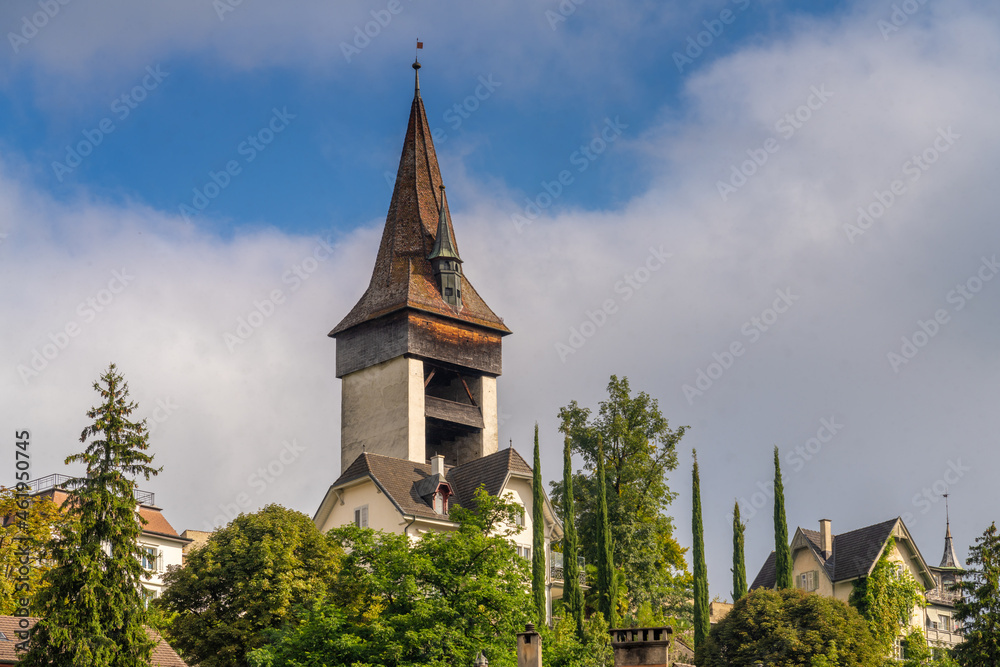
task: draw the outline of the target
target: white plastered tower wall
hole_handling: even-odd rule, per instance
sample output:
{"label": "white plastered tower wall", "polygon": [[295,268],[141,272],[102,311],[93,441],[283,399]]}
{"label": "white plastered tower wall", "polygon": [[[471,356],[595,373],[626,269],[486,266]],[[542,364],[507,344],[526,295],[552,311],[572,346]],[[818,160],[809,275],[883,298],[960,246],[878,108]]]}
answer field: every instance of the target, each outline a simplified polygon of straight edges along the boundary
{"label": "white plastered tower wall", "polygon": [[341,421],[341,470],[345,470],[363,451],[424,463],[426,454],[424,449],[425,429],[424,380],[423,361],[405,356],[399,356],[387,361],[358,370],[343,377]]}

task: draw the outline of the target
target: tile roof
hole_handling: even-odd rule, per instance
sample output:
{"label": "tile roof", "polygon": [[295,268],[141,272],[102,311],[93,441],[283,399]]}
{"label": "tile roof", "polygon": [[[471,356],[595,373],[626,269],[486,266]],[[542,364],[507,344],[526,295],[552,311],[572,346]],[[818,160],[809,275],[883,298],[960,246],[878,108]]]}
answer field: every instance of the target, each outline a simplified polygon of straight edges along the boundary
{"label": "tile roof", "polygon": [[[160,508],[146,505],[139,505],[139,515],[148,522],[142,527],[143,532],[183,540],[187,539],[180,536],[163,515]],[[57,506],[62,507],[73,494],[61,489],[49,489],[35,494],[39,497],[49,497]]]}
{"label": "tile roof", "polygon": [[[334,336],[357,325],[401,309],[409,308],[463,321],[507,334],[509,330],[498,316],[489,308],[463,274],[462,281],[462,307],[457,313],[441,296],[428,259],[436,239],[443,195],[439,189],[442,179],[432,137],[418,85],[415,92],[394,188],[381,241],[369,287],[351,311],[329,334]],[[444,202],[444,216],[456,255],[458,250],[447,202]]]}
{"label": "tile roof", "polygon": [[[434,518],[448,518],[436,513],[428,500],[420,496],[421,482],[431,475],[431,465],[366,452],[360,455],[333,484],[333,489],[365,477],[371,477],[403,514]],[[475,490],[482,484],[491,495],[497,495],[502,489],[508,474],[532,476],[531,469],[520,455],[512,449],[504,449],[490,455],[457,466],[445,468],[445,479],[452,488],[454,495],[449,501],[449,506],[456,504],[465,507],[472,507]]]}
{"label": "tile roof", "polygon": [[[825,568],[830,579],[835,582],[845,581],[867,575],[881,554],[885,544],[893,532],[900,519],[896,518],[887,521],[833,536],[833,550],[830,558],[825,558],[820,546],[820,532],[799,528],[797,532],[802,534]],[[749,588],[772,588],[776,585],[775,554],[772,550]]]}
{"label": "tile roof", "polygon": [[[15,652],[15,644],[20,641],[16,634],[19,629],[20,618],[12,616],[0,615],[0,631],[7,640],[0,639],[0,665],[16,665],[19,661],[20,655]],[[150,628],[146,628],[147,635],[157,643],[152,653],[151,666],[156,667],[188,667],[187,663],[182,660],[174,650],[160,635]],[[33,627],[38,619],[29,617],[29,627]]]}

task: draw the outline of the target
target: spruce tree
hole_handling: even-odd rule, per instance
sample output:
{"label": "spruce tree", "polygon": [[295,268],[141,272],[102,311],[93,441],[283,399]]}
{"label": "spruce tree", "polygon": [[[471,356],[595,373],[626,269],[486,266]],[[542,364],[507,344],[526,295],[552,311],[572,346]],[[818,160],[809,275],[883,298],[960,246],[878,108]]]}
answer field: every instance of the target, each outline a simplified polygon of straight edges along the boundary
{"label": "spruce tree", "polygon": [[574,621],[578,638],[583,640],[584,600],[579,577],[578,550],[575,517],[571,447],[571,439],[567,436],[564,442],[564,474],[563,479],[564,487],[563,522],[564,529],[563,544],[564,581],[563,598],[565,608]]}
{"label": "spruce tree", "polygon": [[775,549],[776,589],[793,589],[792,563],[785,512],[783,486],[780,468],[779,453],[778,447],[774,446],[774,527]]}
{"label": "spruce tree", "polygon": [[693,564],[694,588],[694,639],[696,655],[696,663],[701,664],[701,655],[710,630],[710,622],[708,588],[707,568],[705,560],[703,526],[700,493],[700,479],[696,453],[693,449],[692,498]]}
{"label": "spruce tree", "polygon": [[540,627],[547,622],[546,604],[546,592],[544,526],[544,492],[542,484],[538,429],[537,421],[534,430],[534,446],[532,500],[532,588],[537,623]]}
{"label": "spruce tree", "polygon": [[87,475],[73,482],[73,493],[65,505],[71,524],[52,540],[49,554],[55,565],[44,576],[48,585],[40,591],[35,601],[41,617],[32,634],[29,650],[19,663],[23,667],[137,667],[149,665],[154,644],[145,631],[147,616],[142,594],[139,540],[142,530],[136,508],[134,476],[141,475],[146,479],[160,471],[149,466],[153,456],[146,454],[149,439],[144,422],[129,421],[138,404],[128,400],[128,386],[113,363],[94,386],[103,401],[86,414],[95,421],[81,432],[81,443],[93,438],[83,452],[66,458],[66,463],[85,462]]}
{"label": "spruce tree", "polygon": [[994,521],[968,550],[967,565],[976,566],[963,573],[956,589],[963,595],[955,604],[955,619],[963,624],[964,641],[953,649],[958,663],[964,667],[978,667],[988,665],[1000,665],[1000,534]]}
{"label": "spruce tree", "polygon": [[745,524],[741,520],[739,504],[736,500],[734,507],[733,530],[733,585],[732,598],[734,604],[747,593],[747,582],[745,566],[744,543]]}
{"label": "spruce tree", "polygon": [[617,624],[616,612],[617,594],[617,581],[614,567],[613,542],[608,514],[606,478],[603,443],[602,438],[598,435],[598,454],[596,464],[596,475],[598,479],[598,544],[597,585],[599,600],[599,609],[611,628]]}

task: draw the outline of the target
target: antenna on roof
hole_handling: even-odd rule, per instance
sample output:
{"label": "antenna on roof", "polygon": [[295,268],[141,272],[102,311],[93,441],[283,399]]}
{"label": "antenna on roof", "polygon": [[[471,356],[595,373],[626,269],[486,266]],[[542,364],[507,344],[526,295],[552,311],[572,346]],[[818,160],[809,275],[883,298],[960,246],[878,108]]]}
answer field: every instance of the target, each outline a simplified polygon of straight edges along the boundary
{"label": "antenna on roof", "polygon": [[512,449],[512,437],[509,441],[509,449]]}
{"label": "antenna on roof", "polygon": [[946,492],[946,493],[943,494],[946,504],[946,525],[950,525],[949,507],[948,502],[948,498],[950,494]]}

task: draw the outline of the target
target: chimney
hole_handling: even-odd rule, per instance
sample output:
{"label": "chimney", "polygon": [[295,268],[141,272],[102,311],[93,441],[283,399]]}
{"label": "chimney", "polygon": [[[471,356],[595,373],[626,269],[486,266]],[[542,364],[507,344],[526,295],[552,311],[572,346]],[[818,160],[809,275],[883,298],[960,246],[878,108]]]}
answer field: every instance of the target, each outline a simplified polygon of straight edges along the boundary
{"label": "chimney", "polygon": [[525,628],[525,632],[517,634],[517,661],[518,667],[542,667],[542,657],[541,636],[535,630],[534,624],[528,623]]}
{"label": "chimney", "polygon": [[833,546],[832,523],[830,519],[820,519],[820,547],[826,557],[829,557],[832,553]]}
{"label": "chimney", "polygon": [[444,476],[444,461],[445,459],[443,455],[439,454],[431,457],[431,475],[439,475]]}

